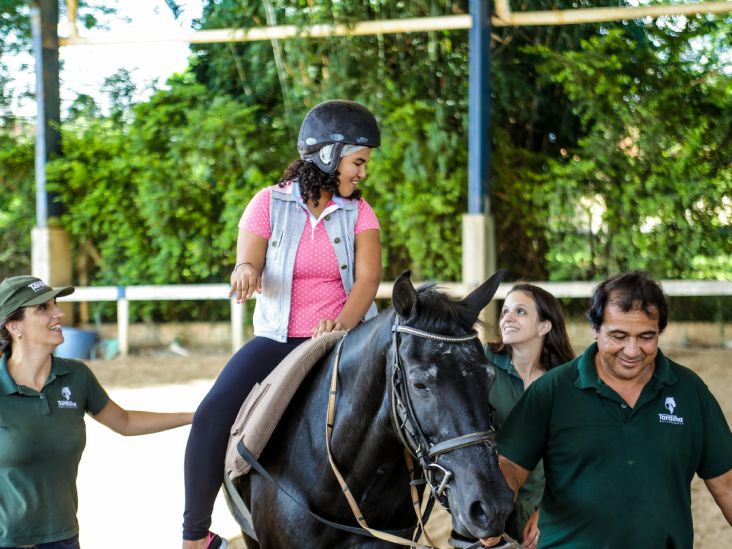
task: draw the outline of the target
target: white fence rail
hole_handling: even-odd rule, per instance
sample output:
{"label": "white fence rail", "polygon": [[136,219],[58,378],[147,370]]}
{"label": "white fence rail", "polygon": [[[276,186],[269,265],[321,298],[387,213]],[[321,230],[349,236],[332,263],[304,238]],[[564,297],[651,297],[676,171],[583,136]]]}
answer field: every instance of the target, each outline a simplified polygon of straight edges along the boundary
{"label": "white fence rail", "polygon": [[[228,297],[229,284],[201,284],[199,285],[160,285],[77,287],[75,293],[60,300],[66,302],[88,302],[111,301],[117,302],[117,335],[120,352],[123,356],[129,354],[129,301],[193,300],[229,300],[231,312],[231,328],[232,350],[236,350],[244,343],[244,304],[238,304]],[[703,281],[663,280],[661,283],[666,296],[732,296],[732,281]],[[588,298],[598,282],[533,282],[560,298]],[[466,296],[475,286],[462,283],[447,282],[437,284],[455,297]],[[391,297],[394,282],[382,282],[378,289],[377,298],[387,299]],[[505,283],[500,286],[495,296],[499,299],[505,298],[513,283]]]}

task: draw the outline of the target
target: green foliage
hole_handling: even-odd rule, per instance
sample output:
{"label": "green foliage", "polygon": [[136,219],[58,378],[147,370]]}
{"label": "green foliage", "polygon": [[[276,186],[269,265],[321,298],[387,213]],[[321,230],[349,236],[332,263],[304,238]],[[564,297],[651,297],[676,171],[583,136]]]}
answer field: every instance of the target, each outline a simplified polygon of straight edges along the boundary
{"label": "green foliage", "polygon": [[[132,105],[134,85],[125,71],[112,76],[103,86],[112,106],[105,116],[89,96],[78,97],[62,127],[64,156],[48,165],[49,188],[57,192],[67,209],[62,222],[72,236],[79,283],[102,285],[226,282],[234,259],[237,224],[247,202],[260,188],[274,184],[296,154],[295,139],[304,113],[323,99],[342,97],[363,102],[375,112],[382,126],[383,144],[370,161],[363,195],[374,206],[382,227],[384,279],[393,279],[402,269],[411,268],[415,279],[458,280],[461,272],[461,217],[467,208],[468,36],[466,30],[426,33],[203,45],[194,46],[189,71],[172,79],[144,103]],[[732,85],[729,67],[730,17],[695,17],[611,24],[493,29],[493,175],[491,205],[496,221],[498,264],[509,267],[513,278],[566,280],[596,279],[612,271],[643,267],[659,278],[729,278],[732,274],[730,249],[732,196]],[[467,13],[467,2],[446,0],[321,2],[309,0],[209,1],[197,28],[249,27],[270,24],[308,25]],[[27,271],[30,228],[33,219],[32,144],[25,133],[0,133],[0,232],[5,243],[1,263],[4,272]],[[210,318],[227,314],[226,303],[137,304],[132,313],[140,317]],[[529,0],[525,9],[563,9],[575,5],[567,1]],[[28,10],[19,2],[5,2],[14,6],[12,24],[22,36]]]}
{"label": "green foliage", "polygon": [[626,29],[616,29],[582,42],[581,50],[559,54],[540,47],[534,48],[545,60],[538,70],[545,78],[561,85],[583,125],[584,134],[575,146],[565,148],[562,160],[552,160],[544,179],[543,199],[550,217],[548,269],[555,279],[593,279],[613,271],[642,268],[662,278],[728,278],[730,197],[732,190],[732,141],[728,130],[732,127],[732,77],[716,74],[697,60],[715,54],[690,47],[692,31],[700,26],[705,34],[716,30],[701,19],[688,21],[686,32],[670,33],[660,27],[650,27],[643,43]]}
{"label": "green foliage", "polygon": [[[164,284],[218,282],[226,280],[234,258],[238,219],[246,203],[259,188],[272,183],[279,174],[270,170],[274,148],[265,144],[280,142],[277,129],[265,128],[256,123],[256,109],[244,107],[225,97],[211,98],[203,87],[185,76],[170,82],[170,90],[157,92],[149,101],[133,108],[131,125],[120,125],[117,117],[85,119],[65,124],[64,130],[65,156],[49,164],[49,187],[57,191],[69,209],[62,220],[77,246],[76,255],[89,255],[90,271],[86,274],[94,284]],[[189,314],[205,317],[206,312],[195,309]]]}
{"label": "green foliage", "polygon": [[8,128],[0,127],[0,236],[2,243],[0,250],[0,280],[7,276],[30,273],[30,241],[35,209],[35,198],[33,182],[34,158],[34,146],[32,138],[32,129],[18,126]]}
{"label": "green foliage", "polygon": [[[443,32],[288,40],[274,44],[267,42],[194,46],[193,73],[214,94],[224,93],[248,105],[258,105],[265,122],[283,127],[282,145],[286,158],[295,153],[295,141],[300,122],[307,110],[324,99],[343,97],[363,102],[373,110],[382,124],[382,146],[369,164],[364,196],[375,208],[381,223],[385,278],[393,278],[403,269],[410,268],[417,278],[460,279],[461,214],[465,211],[467,174],[467,66],[468,36],[466,32]],[[248,27],[269,23],[305,26],[336,23],[349,24],[362,20],[443,15],[467,11],[467,3],[438,0],[403,3],[375,0],[341,3],[270,0],[266,2],[209,2],[200,23],[201,28]]]}
{"label": "green foliage", "polygon": [[13,54],[28,48],[31,35],[28,2],[21,0],[0,0],[0,37],[0,53]]}
{"label": "green foliage", "polygon": [[461,275],[460,262],[455,260],[459,256],[461,247],[461,232],[454,229],[459,226],[461,214],[466,210],[465,199],[467,148],[465,141],[466,128],[450,133],[440,129],[452,123],[444,119],[451,115],[449,109],[419,101],[394,110],[383,120],[382,142],[387,143],[373,157],[366,186],[369,199],[376,205],[375,210],[381,222],[383,257],[386,279],[394,279],[405,266],[411,265],[415,280],[459,280]]}

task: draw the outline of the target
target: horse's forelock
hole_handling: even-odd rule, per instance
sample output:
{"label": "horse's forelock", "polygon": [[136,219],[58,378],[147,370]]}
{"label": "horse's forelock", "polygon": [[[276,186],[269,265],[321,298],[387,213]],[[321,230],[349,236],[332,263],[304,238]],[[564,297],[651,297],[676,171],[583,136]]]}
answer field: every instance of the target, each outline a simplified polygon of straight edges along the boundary
{"label": "horse's forelock", "polygon": [[475,321],[474,313],[458,299],[453,298],[442,292],[436,284],[432,283],[421,286],[417,290],[418,297],[416,310],[409,322],[413,327],[439,334],[451,334],[462,335],[472,332]]}

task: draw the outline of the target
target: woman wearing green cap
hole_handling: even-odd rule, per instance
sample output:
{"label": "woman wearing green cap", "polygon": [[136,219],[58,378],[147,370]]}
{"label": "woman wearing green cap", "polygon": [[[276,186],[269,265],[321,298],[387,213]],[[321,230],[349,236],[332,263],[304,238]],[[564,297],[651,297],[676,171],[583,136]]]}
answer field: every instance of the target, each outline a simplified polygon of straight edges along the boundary
{"label": "woman wearing green cap", "polygon": [[56,347],[64,341],[61,325],[64,316],[55,299],[73,293],[74,287],[53,289],[36,277],[17,276],[3,280],[0,288],[0,548],[79,549],[78,537],[76,476],[86,438],[84,416],[88,412],[99,422],[122,435],[137,435],[157,432],[192,423],[192,413],[159,413],[125,410],[111,400],[88,367],[80,361],[52,356]]}

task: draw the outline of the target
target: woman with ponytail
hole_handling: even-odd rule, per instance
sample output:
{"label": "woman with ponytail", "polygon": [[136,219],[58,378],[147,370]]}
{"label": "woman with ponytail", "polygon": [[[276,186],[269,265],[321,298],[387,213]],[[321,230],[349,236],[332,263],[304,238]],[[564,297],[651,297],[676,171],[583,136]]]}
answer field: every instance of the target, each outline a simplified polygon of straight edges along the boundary
{"label": "woman with ponytail", "polygon": [[[514,284],[504,302],[499,318],[500,340],[486,345],[486,355],[495,367],[496,377],[489,394],[489,401],[494,408],[495,428],[499,431],[509,413],[529,385],[549,370],[574,358],[574,354],[568,339],[561,305],[553,295],[539,287],[525,283]],[[512,512],[506,523],[506,533],[530,549],[536,547],[538,540],[538,508],[544,489],[543,465],[540,463],[520,490]]]}
{"label": "woman with ponytail", "polygon": [[87,365],[78,360],[54,356],[54,351],[64,340],[62,325],[64,314],[55,299],[75,292],[73,287],[54,289],[34,276],[14,276],[0,282],[0,548],[79,549],[79,527],[76,514],[78,501],[76,482],[77,472],[86,441],[85,418],[87,414],[113,431],[126,436],[153,433],[189,424],[193,413],[159,413],[123,409],[110,398]]}

